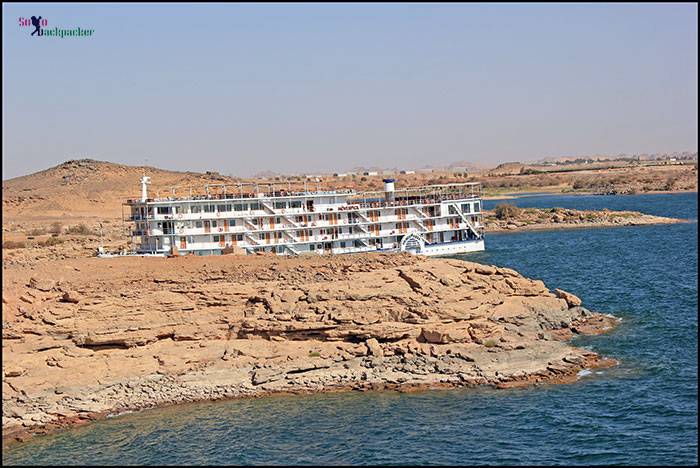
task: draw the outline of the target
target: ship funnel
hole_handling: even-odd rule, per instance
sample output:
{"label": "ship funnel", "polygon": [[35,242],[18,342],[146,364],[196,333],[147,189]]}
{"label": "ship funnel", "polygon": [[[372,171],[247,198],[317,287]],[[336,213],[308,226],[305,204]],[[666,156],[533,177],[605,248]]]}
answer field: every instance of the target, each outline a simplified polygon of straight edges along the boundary
{"label": "ship funnel", "polygon": [[141,186],[142,190],[141,201],[144,202],[148,199],[147,193],[147,185],[151,183],[150,182],[151,178],[149,177],[144,175],[141,180]]}
{"label": "ship funnel", "polygon": [[395,190],[394,185],[395,180],[392,178],[386,178],[388,179],[383,179],[384,185],[385,196],[385,200],[388,202],[392,202],[395,200],[395,196],[394,191]]}

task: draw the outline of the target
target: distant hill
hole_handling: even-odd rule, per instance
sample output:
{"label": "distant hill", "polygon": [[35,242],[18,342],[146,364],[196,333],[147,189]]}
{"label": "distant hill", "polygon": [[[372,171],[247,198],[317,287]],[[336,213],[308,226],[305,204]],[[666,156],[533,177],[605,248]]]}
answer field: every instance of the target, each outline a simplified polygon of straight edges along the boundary
{"label": "distant hill", "polygon": [[149,193],[165,192],[170,191],[170,186],[183,186],[182,190],[190,185],[200,188],[208,183],[233,183],[241,180],[223,176],[215,172],[200,173],[172,171],[143,166],[130,166],[89,159],[67,161],[54,167],[31,174],[3,181],[3,216],[37,217],[68,216],[84,216],[101,214],[110,217],[121,216],[121,203],[130,197],[140,196],[140,180],[144,173],[152,177],[152,183],[149,187]]}
{"label": "distant hill", "polygon": [[580,163],[584,161],[614,161],[635,159],[643,161],[647,160],[672,160],[670,159],[697,161],[698,153],[696,152],[685,151],[683,152],[640,154],[627,154],[623,153],[615,155],[586,155],[568,156],[546,157],[535,161],[534,164],[542,164],[553,163],[557,164],[574,163]]}
{"label": "distant hill", "polygon": [[491,176],[514,175],[520,174],[525,165],[520,162],[507,162],[497,166],[497,167],[488,171],[487,174]]}

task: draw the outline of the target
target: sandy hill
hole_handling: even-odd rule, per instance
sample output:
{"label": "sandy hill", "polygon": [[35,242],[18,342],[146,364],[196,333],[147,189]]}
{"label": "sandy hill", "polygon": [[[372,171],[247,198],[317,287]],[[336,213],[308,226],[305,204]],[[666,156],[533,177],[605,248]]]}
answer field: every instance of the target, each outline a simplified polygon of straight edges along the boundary
{"label": "sandy hill", "polygon": [[3,181],[3,215],[7,217],[38,218],[53,218],[58,216],[77,217],[93,216],[114,217],[121,217],[121,204],[126,198],[140,196],[140,179],[144,173],[152,177],[152,184],[149,188],[150,193],[169,191],[169,187],[176,185],[185,186],[189,185],[200,186],[210,183],[235,182],[237,179],[222,176],[215,172],[203,173],[169,171],[151,167],[122,165],[109,162],[86,159],[68,161],[54,167],[28,175]]}
{"label": "sandy hill", "polygon": [[518,162],[507,162],[497,166],[497,167],[488,171],[486,175],[493,176],[514,175],[518,175],[525,166],[525,164]]}
{"label": "sandy hill", "polygon": [[[140,179],[144,173],[151,177],[152,183],[149,187],[149,194],[155,196],[171,193],[171,187],[178,186],[177,196],[189,193],[188,187],[192,187],[196,193],[202,193],[206,184],[235,184],[243,182],[286,184],[289,179],[293,189],[302,189],[304,177],[298,176],[274,176],[246,179],[223,176],[217,172],[209,171],[205,173],[172,171],[143,166],[131,166],[89,159],[67,161],[54,167],[28,175],[3,181],[3,214],[6,219],[15,220],[34,221],[61,218],[121,218],[122,203],[128,198],[140,197]],[[357,175],[343,178],[324,176],[320,182],[309,182],[309,188],[353,188],[359,190],[381,190],[383,174],[370,177]],[[405,175],[399,176],[401,186],[406,186],[465,181],[454,177],[451,172],[440,173]]]}

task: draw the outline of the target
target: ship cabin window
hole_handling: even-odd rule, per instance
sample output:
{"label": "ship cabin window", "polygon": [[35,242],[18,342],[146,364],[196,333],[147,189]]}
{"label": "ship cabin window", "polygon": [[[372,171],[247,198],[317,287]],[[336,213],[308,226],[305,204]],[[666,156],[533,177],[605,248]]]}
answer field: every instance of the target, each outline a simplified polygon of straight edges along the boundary
{"label": "ship cabin window", "polygon": [[456,211],[455,207],[451,205],[449,205],[449,214],[452,215],[457,214]]}
{"label": "ship cabin window", "polygon": [[202,221],[195,221],[195,227],[198,228],[202,228],[203,226],[203,225]]}
{"label": "ship cabin window", "polygon": [[235,204],[233,205],[234,211],[243,211],[247,210],[247,205],[245,204]]}
{"label": "ship cabin window", "polygon": [[217,205],[217,211],[221,213],[232,211],[230,209],[230,205]]}
{"label": "ship cabin window", "polygon": [[301,200],[294,200],[292,201],[291,202],[291,208],[300,208],[302,207],[302,203]]}
{"label": "ship cabin window", "polygon": [[309,247],[310,250],[313,251],[315,250],[315,246],[314,244],[310,244]]}
{"label": "ship cabin window", "polygon": [[211,226],[212,228],[216,228],[218,225],[216,220],[212,220],[211,222]]}
{"label": "ship cabin window", "polygon": [[229,227],[235,227],[236,225],[236,220],[234,219],[230,219],[229,221],[228,219],[229,225]]}
{"label": "ship cabin window", "polygon": [[480,212],[480,202],[475,202],[474,205],[474,212]]}
{"label": "ship cabin window", "polygon": [[242,234],[238,234],[236,238],[237,238],[237,241],[241,241],[243,240],[243,236]]}
{"label": "ship cabin window", "polygon": [[157,214],[171,214],[172,211],[170,206],[166,206],[162,207],[157,207]]}
{"label": "ship cabin window", "polygon": [[254,211],[255,210],[259,210],[261,209],[260,204],[259,202],[254,202],[250,204],[250,210]]}
{"label": "ship cabin window", "polygon": [[220,238],[220,236],[218,235],[214,235],[213,238],[213,242],[219,242]]}
{"label": "ship cabin window", "polygon": [[340,246],[341,248],[345,248],[346,246],[346,244],[343,240],[341,243],[340,241]]}
{"label": "ship cabin window", "polygon": [[190,244],[194,243],[194,237],[192,236],[187,236],[187,243]]}
{"label": "ship cabin window", "polygon": [[278,201],[274,202],[274,208],[277,209],[286,209],[287,207],[287,202],[285,201]]}
{"label": "ship cabin window", "polygon": [[205,205],[203,206],[205,214],[206,213],[213,213],[215,210],[215,205]]}
{"label": "ship cabin window", "polygon": [[201,206],[197,205],[192,205],[191,208],[191,213],[200,213],[201,211]]}
{"label": "ship cabin window", "polygon": [[461,208],[463,212],[463,213],[467,214],[471,212],[471,204],[467,203],[463,204],[462,204]]}

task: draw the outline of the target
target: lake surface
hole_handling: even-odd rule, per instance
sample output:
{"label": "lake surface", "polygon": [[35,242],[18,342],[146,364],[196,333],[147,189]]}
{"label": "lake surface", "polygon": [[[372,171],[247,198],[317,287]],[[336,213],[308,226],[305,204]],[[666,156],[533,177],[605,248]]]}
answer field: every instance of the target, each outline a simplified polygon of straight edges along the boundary
{"label": "lake surface", "polygon": [[[12,446],[3,453],[3,464],[646,464],[698,464],[698,382],[697,378],[698,308],[697,193],[629,196],[531,196],[507,201],[522,206],[636,210],[651,214],[694,219],[688,224],[497,234],[487,236],[487,251],[462,258],[514,268],[526,276],[544,280],[549,288],[561,287],[581,297],[588,308],[624,318],[620,326],[608,335],[576,338],[575,343],[620,360],[622,365],[580,378],[579,383],[518,390],[440,390],[409,394],[386,392],[279,397],[186,405],[118,417]],[[483,201],[487,209],[500,201]]]}

